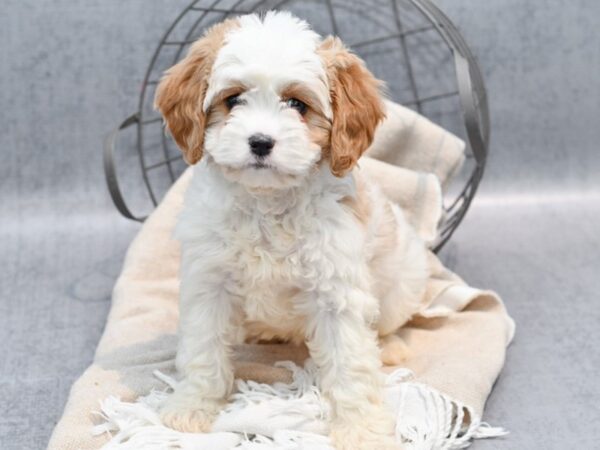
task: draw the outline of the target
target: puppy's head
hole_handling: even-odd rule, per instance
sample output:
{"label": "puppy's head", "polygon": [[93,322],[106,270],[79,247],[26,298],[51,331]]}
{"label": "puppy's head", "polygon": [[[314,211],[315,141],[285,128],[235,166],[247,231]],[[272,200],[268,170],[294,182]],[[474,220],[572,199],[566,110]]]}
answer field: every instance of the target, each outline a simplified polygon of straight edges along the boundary
{"label": "puppy's head", "polygon": [[157,89],[155,105],[163,114],[168,128],[190,164],[198,162],[205,153],[216,163],[228,178],[250,187],[280,188],[298,185],[320,161],[327,160],[334,175],[342,176],[348,172],[371,143],[378,123],[384,116],[379,90],[380,83],[366,68],[360,59],[345,48],[339,39],[330,37],[323,40],[304,22],[287,13],[269,12],[263,17],[250,15],[228,20],[211,28],[193,45],[185,59],[167,71]]}

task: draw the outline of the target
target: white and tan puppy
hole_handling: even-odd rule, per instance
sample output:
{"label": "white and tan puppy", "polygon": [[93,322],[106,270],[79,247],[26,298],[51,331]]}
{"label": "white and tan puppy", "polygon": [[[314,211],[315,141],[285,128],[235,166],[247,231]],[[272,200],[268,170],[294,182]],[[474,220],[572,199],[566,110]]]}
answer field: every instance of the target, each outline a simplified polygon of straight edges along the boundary
{"label": "white and tan puppy", "polygon": [[320,38],[305,22],[283,12],[270,12],[263,16],[251,15],[230,19],[209,29],[191,48],[186,58],[166,72],[157,90],[156,105],[164,117],[169,130],[190,164],[197,164],[175,232],[182,245],[179,347],[176,362],[183,379],[161,412],[164,422],[183,431],[206,431],[232,391],[234,376],[230,353],[231,345],[246,340],[277,339],[306,344],[320,371],[320,389],[332,402],[331,438],[338,449],[371,449],[394,448],[393,420],[382,404],[379,337],[385,339],[415,313],[428,275],[425,246],[406,223],[400,210],[388,202],[354,165],[373,140],[374,131],[384,114],[378,81],[336,37]]}

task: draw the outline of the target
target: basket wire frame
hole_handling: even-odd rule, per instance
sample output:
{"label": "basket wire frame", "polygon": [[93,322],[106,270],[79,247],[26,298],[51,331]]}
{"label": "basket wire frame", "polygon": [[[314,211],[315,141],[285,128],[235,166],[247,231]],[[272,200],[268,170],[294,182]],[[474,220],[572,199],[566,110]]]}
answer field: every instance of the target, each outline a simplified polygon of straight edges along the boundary
{"label": "basket wire frame", "polygon": [[[434,246],[434,251],[439,251],[452,235],[464,217],[474,197],[483,174],[488,152],[490,126],[486,90],[481,72],[473,54],[455,26],[430,0],[388,0],[395,23],[394,31],[349,43],[349,47],[360,55],[362,50],[371,46],[396,41],[402,54],[411,96],[400,103],[426,115],[425,108],[448,99],[458,99],[467,144],[467,157],[473,160],[471,171],[463,186],[453,198],[445,198],[444,218],[439,227],[439,237]],[[147,110],[147,104],[151,99],[162,72],[175,63],[184,55],[184,50],[197,39],[204,28],[229,16],[284,8],[295,0],[239,0],[235,1],[219,0],[193,0],[176,18],[163,35],[152,57],[142,83],[138,111],[126,119],[107,138],[105,143],[104,162],[107,181],[113,201],[122,215],[130,219],[143,221],[146,217],[134,215],[129,208],[121,192],[116,174],[114,156],[116,139],[121,131],[133,125],[137,126],[136,147],[142,177],[152,205],[157,206],[162,194],[151,180],[151,173],[161,168],[166,169],[167,185],[172,184],[184,168],[181,154],[172,148],[172,141],[164,132],[160,133],[161,148],[159,161],[149,162],[146,146],[146,129],[151,126],[162,128],[162,119],[156,112]],[[456,81],[456,89],[434,94],[422,94],[419,89],[408,44],[409,37],[434,32],[441,37],[447,48],[446,52],[453,58]],[[337,13],[351,11],[354,4],[325,0],[317,3],[323,4],[328,14],[330,33],[340,35]],[[409,6],[420,14],[424,22],[410,28],[404,21]],[[178,25],[191,17],[191,22],[182,37],[175,37]],[[166,49],[175,49],[174,54],[160,65],[159,60]],[[358,5],[372,4],[381,7],[387,0],[359,1]],[[357,9],[357,14],[365,14]]]}

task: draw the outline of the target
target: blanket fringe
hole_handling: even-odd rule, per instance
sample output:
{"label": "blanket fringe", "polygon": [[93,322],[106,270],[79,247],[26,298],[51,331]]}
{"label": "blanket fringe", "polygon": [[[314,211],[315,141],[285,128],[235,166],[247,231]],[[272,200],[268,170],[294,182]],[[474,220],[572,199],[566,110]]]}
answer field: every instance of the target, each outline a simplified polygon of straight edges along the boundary
{"label": "blanket fringe", "polygon": [[[315,450],[332,450],[327,434],[328,430],[329,405],[316,387],[316,367],[309,359],[303,369],[289,361],[276,363],[292,372],[293,380],[290,384],[278,383],[272,385],[240,380],[236,381],[237,391],[230,397],[228,405],[216,421],[212,432],[204,434],[182,433],[163,426],[157,411],[170,394],[164,391],[153,390],[149,395],[138,398],[133,404],[111,396],[101,402],[99,415],[104,421],[92,429],[93,435],[110,434],[111,440],[102,448],[106,450],[165,450],[170,449],[189,450],[203,448],[218,450],[240,449],[245,450],[288,450],[308,448]],[[449,450],[467,448],[472,440],[504,436],[508,431],[481,421],[473,409],[454,400],[430,387],[412,380],[412,373],[405,369],[398,369],[387,377],[385,388],[386,401],[397,417],[396,437],[406,450]],[[157,370],[154,375],[172,389],[178,382]]]}

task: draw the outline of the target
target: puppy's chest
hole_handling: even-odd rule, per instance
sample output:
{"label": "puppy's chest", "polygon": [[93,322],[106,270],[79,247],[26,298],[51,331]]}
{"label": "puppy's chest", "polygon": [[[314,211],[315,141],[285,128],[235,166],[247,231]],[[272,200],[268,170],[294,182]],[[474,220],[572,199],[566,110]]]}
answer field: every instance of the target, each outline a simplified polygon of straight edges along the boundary
{"label": "puppy's chest", "polygon": [[217,209],[219,216],[219,228],[211,227],[218,236],[223,252],[220,258],[222,267],[226,267],[229,290],[239,299],[246,320],[286,327],[290,320],[301,320],[303,304],[318,295],[318,291],[329,287],[333,278],[347,278],[351,268],[358,258],[362,244],[359,226],[345,206],[333,195],[325,195],[320,191],[314,195],[279,199],[266,205],[251,202],[233,201],[227,209]]}
{"label": "puppy's chest", "polygon": [[261,217],[253,216],[242,218],[233,224],[228,233],[227,244],[234,259],[232,267],[232,277],[246,290],[256,286],[262,289],[271,289],[285,285],[295,285],[301,280],[305,271],[305,265],[306,239],[310,237],[287,226],[277,217]]}
{"label": "puppy's chest", "polygon": [[234,289],[241,300],[241,306],[244,312],[244,319],[247,324],[275,324],[288,320],[293,313],[294,298],[301,288],[302,268],[299,246],[294,234],[275,221],[253,218],[253,220],[241,220],[230,231],[229,245],[234,259],[231,272]]}

